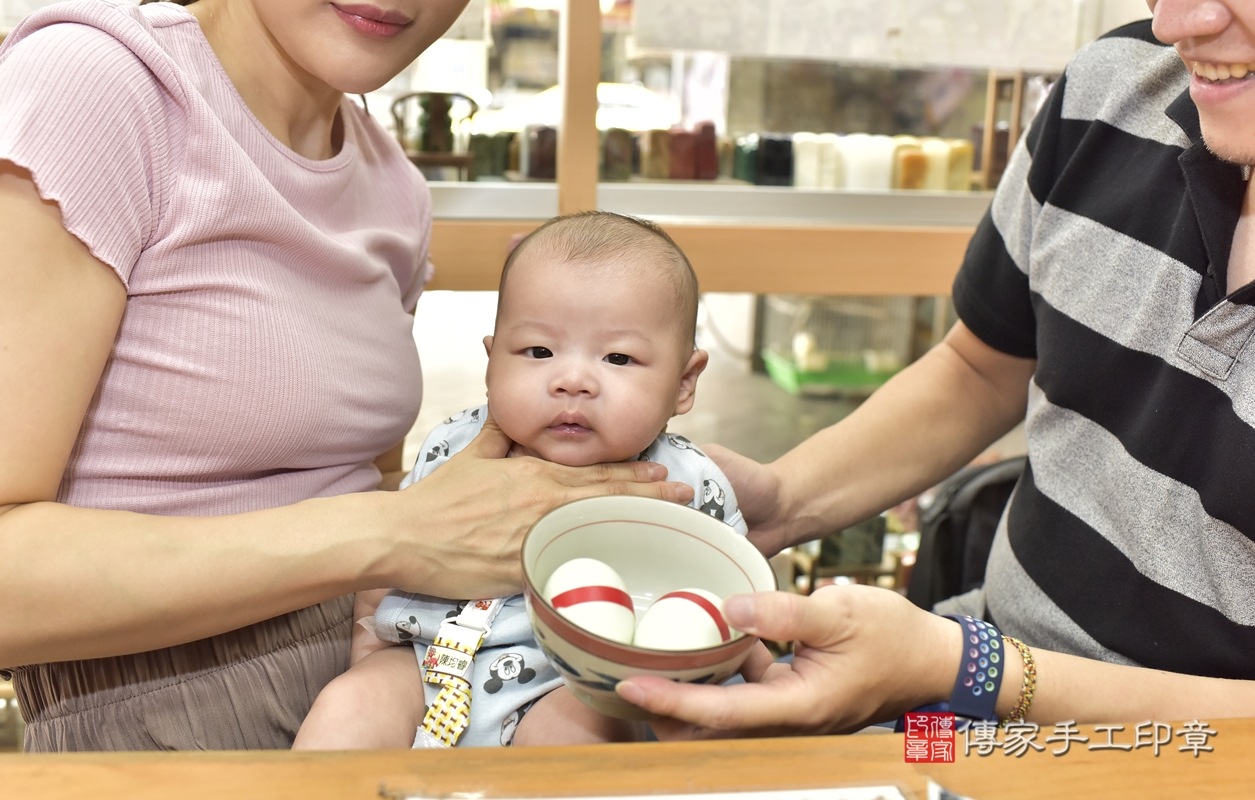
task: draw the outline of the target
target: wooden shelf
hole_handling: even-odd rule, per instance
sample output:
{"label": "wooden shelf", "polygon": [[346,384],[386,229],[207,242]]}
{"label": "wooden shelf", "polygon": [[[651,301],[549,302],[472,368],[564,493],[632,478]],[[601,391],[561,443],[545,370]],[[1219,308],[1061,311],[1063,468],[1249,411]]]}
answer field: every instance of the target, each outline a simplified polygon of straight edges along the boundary
{"label": "wooden shelf", "polygon": [[[652,218],[662,223],[690,257],[704,291],[854,295],[947,295],[974,227],[989,204],[989,193],[862,192],[720,185],[602,184],[597,187],[600,208]],[[513,241],[558,212],[558,193],[555,184],[476,183],[432,183],[435,216],[431,256],[438,269],[430,289],[496,290],[501,265]]]}
{"label": "wooden shelf", "polygon": [[[971,235],[972,229],[881,226],[817,226],[688,224],[678,223],[665,226],[691,260],[703,291],[851,295],[947,295]],[[544,220],[435,220],[430,254],[438,269],[429,289],[488,291],[497,289],[501,266],[516,236],[524,235]]]}
{"label": "wooden shelf", "polygon": [[[597,206],[602,209],[658,220],[665,223],[834,225],[857,226],[906,226],[974,228],[988,208],[993,193],[806,189],[713,182],[598,183]],[[435,219],[486,220],[547,218],[558,213],[558,192],[556,183],[495,181],[450,182],[430,182]]]}

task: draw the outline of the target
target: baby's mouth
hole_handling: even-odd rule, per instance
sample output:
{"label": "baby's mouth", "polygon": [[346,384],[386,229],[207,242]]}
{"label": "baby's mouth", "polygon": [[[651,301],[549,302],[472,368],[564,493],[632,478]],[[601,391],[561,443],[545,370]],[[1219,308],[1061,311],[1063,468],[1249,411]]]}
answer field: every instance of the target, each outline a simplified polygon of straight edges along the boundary
{"label": "baby's mouth", "polygon": [[587,419],[583,415],[575,413],[564,413],[557,418],[550,424],[549,429],[557,433],[566,434],[579,434],[588,433],[592,430]]}

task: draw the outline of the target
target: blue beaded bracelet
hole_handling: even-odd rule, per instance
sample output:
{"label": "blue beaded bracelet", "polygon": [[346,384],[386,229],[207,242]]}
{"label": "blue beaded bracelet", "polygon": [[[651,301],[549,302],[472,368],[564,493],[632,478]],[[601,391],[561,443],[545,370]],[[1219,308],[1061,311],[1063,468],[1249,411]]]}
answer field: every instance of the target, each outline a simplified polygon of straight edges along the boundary
{"label": "blue beaded bracelet", "polygon": [[963,657],[949,701],[950,711],[957,715],[973,719],[998,720],[995,709],[1003,674],[1003,649],[1001,633],[994,625],[968,616],[956,615],[945,615],[960,625],[963,635]]}

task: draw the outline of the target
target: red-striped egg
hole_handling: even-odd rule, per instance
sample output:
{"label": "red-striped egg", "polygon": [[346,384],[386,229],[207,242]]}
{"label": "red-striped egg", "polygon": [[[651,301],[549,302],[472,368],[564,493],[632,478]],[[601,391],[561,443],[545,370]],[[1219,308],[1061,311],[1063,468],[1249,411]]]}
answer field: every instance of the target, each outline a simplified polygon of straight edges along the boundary
{"label": "red-striped egg", "polygon": [[633,639],[635,624],[635,611],[624,582],[615,570],[599,560],[588,558],[576,558],[561,564],[550,576],[543,591],[544,598],[561,615],[580,627],[599,636],[624,644],[630,644]]}
{"label": "red-striped egg", "polygon": [[696,588],[689,588],[667,593],[656,600],[646,611],[637,626],[633,644],[639,647],[668,651],[702,649],[715,646],[728,641],[737,634],[729,628],[721,612],[722,599],[709,591]]}

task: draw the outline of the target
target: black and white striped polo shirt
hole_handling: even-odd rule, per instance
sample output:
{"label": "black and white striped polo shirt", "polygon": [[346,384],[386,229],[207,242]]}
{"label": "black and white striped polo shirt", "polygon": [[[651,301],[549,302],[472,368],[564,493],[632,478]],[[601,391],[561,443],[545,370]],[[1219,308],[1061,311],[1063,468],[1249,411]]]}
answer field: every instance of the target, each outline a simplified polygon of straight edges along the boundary
{"label": "black and white striped polo shirt", "polygon": [[1079,52],[1015,153],[988,214],[977,230],[953,290],[960,317],[983,341],[1004,352],[1037,359],[1026,420],[1030,464],[1001,523],[987,570],[986,598],[990,614],[1004,630],[1039,646],[1106,660],[1216,677],[1255,679],[1255,349],[1246,347],[1255,331],[1255,283],[1224,297],[1229,252],[1246,185],[1241,167],[1219,161],[1203,146],[1196,109],[1188,95],[1189,74],[1173,49],[1155,41],[1148,21],[1120,28]]}

